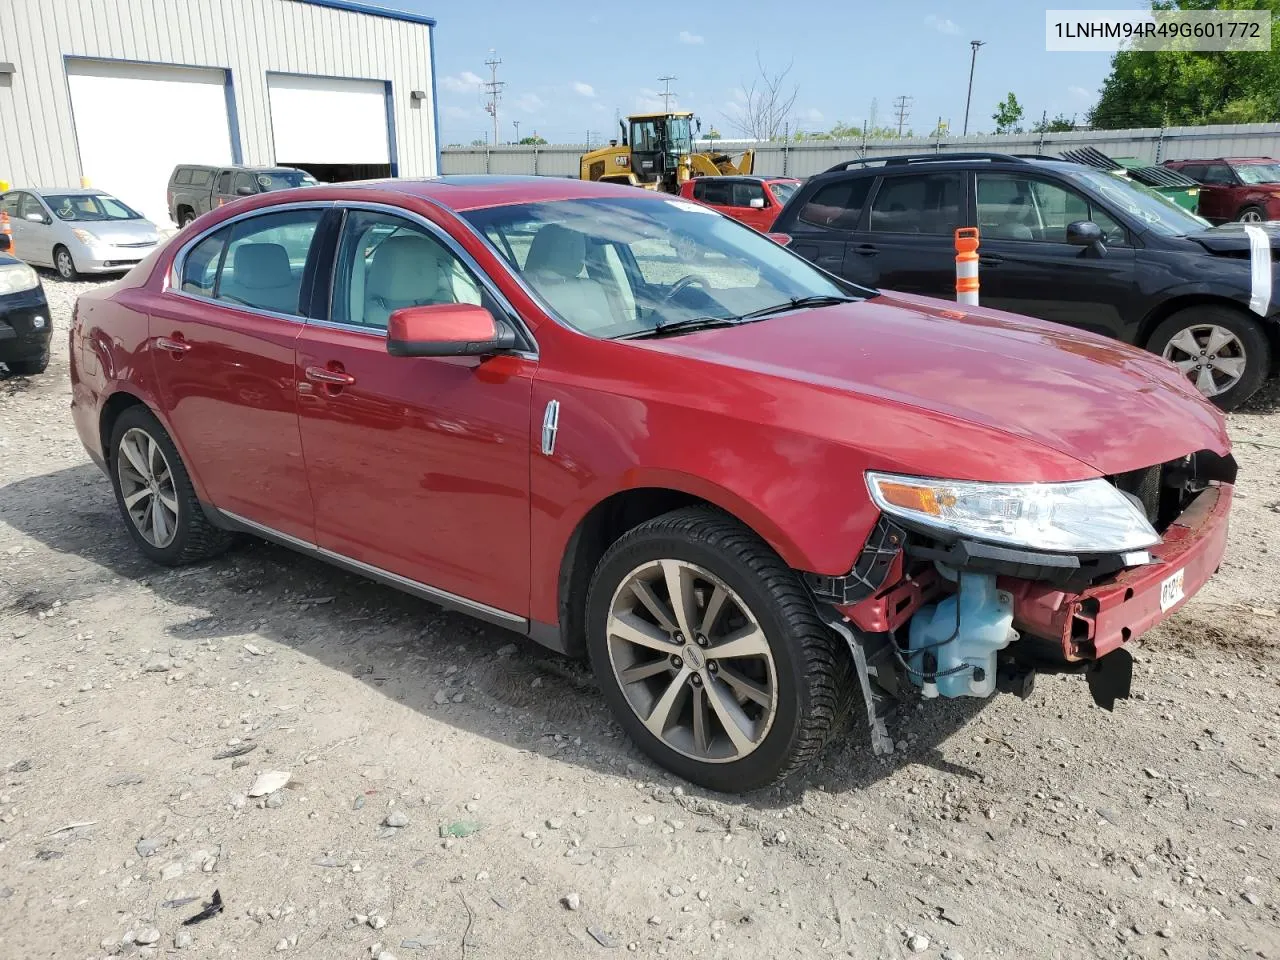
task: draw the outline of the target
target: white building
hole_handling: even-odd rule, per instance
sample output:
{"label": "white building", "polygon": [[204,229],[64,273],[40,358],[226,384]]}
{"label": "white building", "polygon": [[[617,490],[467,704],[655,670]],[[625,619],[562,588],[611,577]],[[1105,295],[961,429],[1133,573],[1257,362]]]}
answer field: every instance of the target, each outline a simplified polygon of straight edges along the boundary
{"label": "white building", "polygon": [[166,185],[176,163],[302,166],[323,180],[436,175],[438,158],[433,19],[352,0],[0,0],[0,179],[18,187],[94,186],[115,194],[163,226],[167,222]]}

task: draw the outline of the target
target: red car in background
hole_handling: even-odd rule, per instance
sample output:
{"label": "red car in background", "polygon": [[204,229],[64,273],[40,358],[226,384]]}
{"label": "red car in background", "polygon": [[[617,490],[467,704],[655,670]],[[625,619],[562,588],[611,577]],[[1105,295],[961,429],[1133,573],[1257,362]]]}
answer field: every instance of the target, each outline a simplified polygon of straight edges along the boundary
{"label": "red car in background", "polygon": [[767,232],[801,182],[795,178],[752,176],[716,176],[695,178],[684,182],[681,186],[680,195],[708,206],[761,232]]}
{"label": "red car in background", "polygon": [[1252,158],[1220,158],[1205,160],[1166,160],[1163,165],[1177,171],[1201,184],[1197,213],[1215,224],[1229,221],[1252,222],[1280,220],[1280,162],[1272,158],[1256,157]]}
{"label": "red car in background", "polygon": [[719,791],[748,791],[786,775],[814,757],[859,702],[877,754],[895,749],[887,718],[916,697],[989,697],[999,689],[1027,695],[1035,670],[1083,674],[1099,704],[1127,694],[1132,661],[1121,647],[1176,610],[1215,572],[1224,552],[1235,471],[1223,417],[1166,361],[1120,342],[1007,313],[861,287],[826,274],[769,238],[693,203],[627,187],[557,178],[460,177],[306,187],[243,198],[199,217],[118,282],[79,297],[69,338],[73,420],[86,450],[111,480],[123,525],[143,555],[168,567],[212,558],[240,534],[253,534],[590,660],[606,703],[640,747],[673,772]]}

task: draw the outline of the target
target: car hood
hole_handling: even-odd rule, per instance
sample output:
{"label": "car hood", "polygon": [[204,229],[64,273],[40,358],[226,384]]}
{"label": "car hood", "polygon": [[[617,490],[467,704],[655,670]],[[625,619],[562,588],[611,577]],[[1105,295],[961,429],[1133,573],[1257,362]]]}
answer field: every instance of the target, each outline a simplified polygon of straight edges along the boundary
{"label": "car hood", "polygon": [[[1242,253],[1247,256],[1250,249],[1249,235],[1245,231],[1245,223],[1231,222],[1188,235],[1188,239],[1193,240],[1212,253],[1231,256],[1237,256]],[[1265,222],[1248,225],[1261,228],[1267,235],[1273,251],[1280,250],[1280,222]]]}
{"label": "car hood", "polygon": [[[964,424],[1033,443],[1086,465],[1098,474],[1111,475],[1168,461],[1205,448],[1224,456],[1230,450],[1223,417],[1168,363],[1142,350],[1071,328],[1000,312],[900,294],[883,294],[867,301],[792,313],[745,325],[640,343],[659,349],[872,401],[878,407],[912,408],[954,425],[939,449],[920,452],[920,472],[942,473],[936,457],[948,445],[965,445]],[[873,438],[875,412],[864,408],[853,413],[864,421],[835,429],[851,442],[897,442],[895,437]],[[795,390],[781,390],[779,403],[796,400]],[[1017,443],[1010,443],[1009,463],[1018,460]],[[906,421],[896,415],[884,421],[900,425]]]}
{"label": "car hood", "polygon": [[144,219],[132,220],[102,221],[66,221],[63,225],[68,229],[75,228],[87,230],[104,243],[113,244],[139,244],[145,242],[158,242],[160,238],[156,224]]}

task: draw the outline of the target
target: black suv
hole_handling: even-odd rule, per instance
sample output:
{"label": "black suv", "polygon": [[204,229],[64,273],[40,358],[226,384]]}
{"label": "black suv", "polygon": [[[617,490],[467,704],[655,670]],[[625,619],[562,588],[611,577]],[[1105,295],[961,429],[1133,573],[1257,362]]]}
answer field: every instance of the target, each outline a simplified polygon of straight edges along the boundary
{"label": "black suv", "polygon": [[810,179],[787,201],[770,234],[820,267],[861,285],[951,299],[955,289],[954,230],[975,225],[980,229],[980,304],[1084,328],[1146,347],[1176,364],[1207,398],[1230,410],[1251,396],[1275,368],[1280,351],[1280,280],[1266,248],[1280,249],[1280,224],[1248,225],[1263,232],[1255,255],[1243,224],[1213,227],[1150,189],[1108,172],[1054,158],[982,153],[959,153],[850,160]]}

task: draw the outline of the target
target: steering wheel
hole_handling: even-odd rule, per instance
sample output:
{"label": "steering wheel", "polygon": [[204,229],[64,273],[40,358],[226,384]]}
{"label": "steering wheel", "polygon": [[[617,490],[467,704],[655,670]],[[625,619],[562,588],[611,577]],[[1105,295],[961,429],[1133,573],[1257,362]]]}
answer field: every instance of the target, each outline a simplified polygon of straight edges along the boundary
{"label": "steering wheel", "polygon": [[662,302],[667,303],[674,299],[677,295],[689,287],[696,285],[705,289],[707,285],[706,281],[702,276],[690,274],[682,277],[675,281],[664,297]]}

